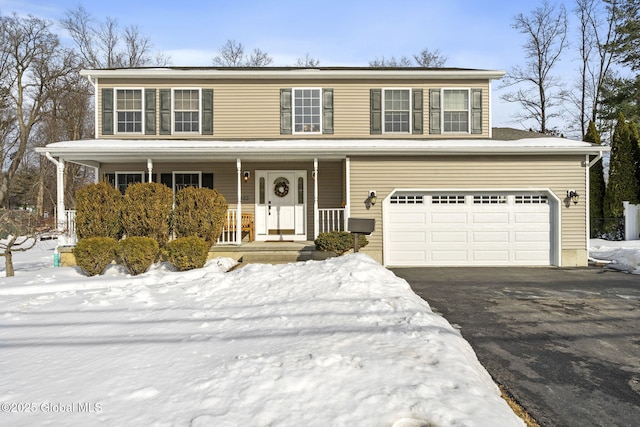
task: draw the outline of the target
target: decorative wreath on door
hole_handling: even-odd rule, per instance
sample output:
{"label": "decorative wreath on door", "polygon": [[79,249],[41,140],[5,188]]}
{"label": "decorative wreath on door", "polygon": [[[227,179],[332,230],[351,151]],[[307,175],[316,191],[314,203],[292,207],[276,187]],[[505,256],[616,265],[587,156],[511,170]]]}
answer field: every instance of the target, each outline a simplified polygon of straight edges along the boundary
{"label": "decorative wreath on door", "polygon": [[289,183],[287,179],[283,177],[279,178],[278,177],[275,181],[274,192],[276,196],[281,197],[281,198],[286,196],[289,192]]}

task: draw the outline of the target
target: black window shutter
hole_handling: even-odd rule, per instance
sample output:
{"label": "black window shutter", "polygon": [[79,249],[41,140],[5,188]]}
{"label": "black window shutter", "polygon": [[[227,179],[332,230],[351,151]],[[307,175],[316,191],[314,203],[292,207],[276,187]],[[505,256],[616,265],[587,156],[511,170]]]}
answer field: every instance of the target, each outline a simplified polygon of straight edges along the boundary
{"label": "black window shutter", "polygon": [[201,183],[202,188],[214,189],[214,174],[212,173],[202,173],[202,185]]}
{"label": "black window shutter", "polygon": [[213,135],[213,105],[214,93],[213,89],[202,89],[202,134],[207,135]]}
{"label": "black window shutter", "polygon": [[412,110],[413,114],[412,121],[412,134],[423,134],[423,89],[412,89]]}
{"label": "black window shutter", "polygon": [[280,89],[280,134],[292,134],[292,102],[291,95],[292,91],[290,88]]}
{"label": "black window shutter", "polygon": [[370,134],[382,134],[382,89],[371,89],[370,94]]}
{"label": "black window shutter", "polygon": [[145,89],[144,93],[145,97],[145,135],[156,135],[156,89]]}
{"label": "black window shutter", "polygon": [[107,182],[110,186],[115,187],[115,173],[106,173],[102,176],[104,176],[104,181]]}
{"label": "black window shutter", "polygon": [[472,89],[471,94],[471,134],[482,134],[482,89]]}
{"label": "black window shutter", "polygon": [[112,88],[102,88],[102,135],[114,135],[114,93]]}
{"label": "black window shutter", "polygon": [[323,134],[333,134],[334,132],[333,93],[333,89],[323,89]]}
{"label": "black window shutter", "polygon": [[160,176],[160,183],[172,189],[173,187],[173,182],[172,177],[173,177],[172,173],[161,173]]}
{"label": "black window shutter", "polygon": [[160,135],[166,135],[171,134],[171,89],[160,89]]}
{"label": "black window shutter", "polygon": [[440,99],[441,97],[441,93],[440,89],[431,89],[429,92],[429,133],[432,134],[441,134],[441,103]]}

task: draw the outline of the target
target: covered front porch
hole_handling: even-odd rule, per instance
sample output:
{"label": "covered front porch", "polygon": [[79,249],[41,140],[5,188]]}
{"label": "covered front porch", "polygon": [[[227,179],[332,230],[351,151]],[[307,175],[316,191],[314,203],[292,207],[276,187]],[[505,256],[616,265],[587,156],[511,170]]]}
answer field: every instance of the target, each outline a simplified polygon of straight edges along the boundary
{"label": "covered front porch", "polygon": [[[288,153],[261,153],[256,146],[248,151],[239,149],[235,156],[212,151],[189,156],[176,141],[170,150],[141,150],[135,153],[103,148],[103,152],[89,153],[87,146],[92,142],[101,147],[106,142],[97,140],[60,143],[74,145],[76,149],[41,151],[57,165],[58,192],[61,196],[64,182],[65,162],[72,162],[93,168],[95,181],[107,181],[123,192],[128,185],[139,182],[157,182],[168,186],[174,193],[180,189],[189,186],[205,187],[215,189],[225,197],[229,206],[223,231],[216,246],[237,246],[253,242],[312,242],[319,233],[346,229],[350,203],[349,184],[349,158],[343,154],[316,156]],[[62,245],[74,245],[78,239],[75,233],[75,211],[66,206],[62,197],[58,197],[57,212],[65,213],[57,216],[57,229],[65,235],[61,240]]]}

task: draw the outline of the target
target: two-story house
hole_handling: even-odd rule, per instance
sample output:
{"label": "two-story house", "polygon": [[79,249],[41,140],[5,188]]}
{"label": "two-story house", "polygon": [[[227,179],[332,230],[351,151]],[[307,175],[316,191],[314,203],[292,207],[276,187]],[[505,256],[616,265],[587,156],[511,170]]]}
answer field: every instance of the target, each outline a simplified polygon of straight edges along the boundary
{"label": "two-story house", "polygon": [[[503,71],[462,69],[290,68],[168,68],[108,69],[82,71],[95,87],[95,139],[54,143],[38,150],[58,165],[58,194],[62,194],[63,162],[73,162],[96,168],[96,179],[107,180],[122,191],[131,183],[146,181],[161,182],[175,191],[184,186],[213,187],[222,193],[230,204],[230,221],[239,225],[241,213],[253,214],[255,241],[311,241],[322,231],[344,229],[347,218],[375,218],[376,227],[364,251],[387,266],[430,265],[587,265],[588,191],[589,165],[601,157],[603,147],[525,132],[522,140],[509,131],[491,129],[491,81],[503,77]],[[242,244],[239,226],[219,244]],[[59,198],[58,212],[65,212],[64,201]]]}

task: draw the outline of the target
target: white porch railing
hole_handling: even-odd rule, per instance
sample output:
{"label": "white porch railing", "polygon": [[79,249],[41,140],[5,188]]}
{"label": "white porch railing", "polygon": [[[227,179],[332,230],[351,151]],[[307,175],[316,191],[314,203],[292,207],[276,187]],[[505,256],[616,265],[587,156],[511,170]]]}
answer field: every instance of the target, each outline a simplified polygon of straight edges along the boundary
{"label": "white porch railing", "polygon": [[237,209],[233,208],[229,208],[227,212],[227,217],[220,237],[217,242],[217,244],[237,244],[237,233],[235,232],[236,228],[237,220]]}
{"label": "white porch railing", "polygon": [[319,232],[344,231],[345,229],[345,208],[329,208],[327,209],[318,209],[319,213]]}
{"label": "white porch railing", "polygon": [[[319,232],[343,231],[346,229],[345,224],[345,208],[327,208],[325,209],[319,209]],[[237,239],[236,227],[237,221],[237,209],[231,207],[227,212],[227,216],[223,230],[221,235],[216,244],[238,244]],[[66,244],[74,246],[77,242],[75,218],[76,218],[76,210],[65,210],[64,230],[61,230],[66,239]]]}

